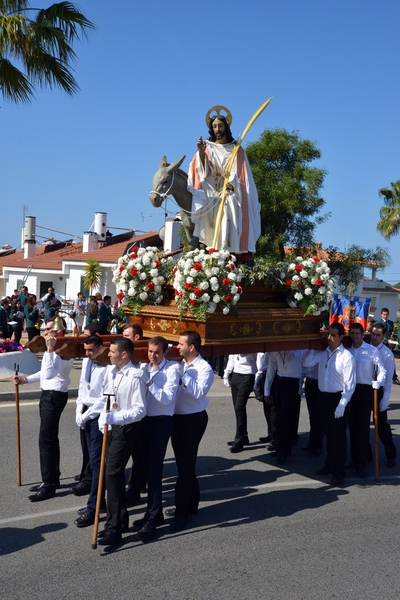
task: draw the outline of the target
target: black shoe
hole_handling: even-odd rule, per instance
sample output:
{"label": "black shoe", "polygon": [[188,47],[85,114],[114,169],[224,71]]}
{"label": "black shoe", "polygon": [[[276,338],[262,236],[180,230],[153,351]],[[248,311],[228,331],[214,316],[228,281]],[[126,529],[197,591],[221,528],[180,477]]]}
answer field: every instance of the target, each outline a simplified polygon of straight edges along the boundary
{"label": "black shoe", "polygon": [[386,468],[393,468],[396,464],[396,459],[388,459],[386,463]]}
{"label": "black shoe", "polygon": [[259,440],[261,443],[269,443],[271,440],[270,436],[265,436],[267,437],[260,437]]}
{"label": "black shoe", "polygon": [[28,497],[31,502],[37,502],[46,500],[54,497],[56,492],[55,490],[55,486],[42,486],[35,494],[31,495]]}
{"label": "black shoe", "polygon": [[91,489],[91,485],[88,484],[83,482],[81,482],[74,486],[72,487],[72,491],[76,496],[80,496],[87,495],[90,493]]}
{"label": "black shoe", "polygon": [[365,468],[366,467],[358,467],[356,470],[356,476],[360,478],[366,478],[367,476],[367,472]]}
{"label": "black shoe", "polygon": [[[42,482],[42,483],[34,485],[29,488],[29,491],[34,492],[38,491],[44,487],[52,487],[50,486],[46,486],[47,485]],[[60,482],[59,482],[53,487],[56,489],[60,488]]]}
{"label": "black shoe", "polygon": [[[140,528],[142,528],[145,524],[145,523],[149,521],[147,514],[143,517],[143,518],[135,520],[133,523],[133,527]],[[162,512],[157,515],[157,516],[153,521],[153,522],[155,526],[159,526],[164,524],[164,516]]]}
{"label": "black shoe", "polygon": [[[106,529],[99,531],[97,536],[99,540],[100,539],[103,538],[107,535],[109,535],[109,533],[107,529]],[[128,526],[123,526],[121,529],[121,533],[127,533],[129,530],[129,526],[127,525]]]}
{"label": "black shoe", "polygon": [[173,531],[179,531],[183,530],[186,525],[187,521],[187,517],[175,517],[173,521],[170,524],[170,530]]}
{"label": "black shoe", "polygon": [[165,514],[168,516],[175,516],[175,512],[176,510],[175,508],[165,509]]}
{"label": "black shoe", "polygon": [[142,503],[141,498],[141,496],[139,492],[134,492],[131,490],[127,490],[126,493],[126,504],[127,506],[131,506]]}
{"label": "black shoe", "polygon": [[79,474],[80,475],[76,475],[72,478],[77,482],[80,482],[81,480],[81,475]]}
{"label": "black shoe", "polygon": [[353,460],[351,460],[346,466],[345,464],[345,469],[347,470],[351,470],[356,468],[355,464]]}
{"label": "black shoe", "polygon": [[[106,513],[107,511],[107,506],[105,501],[101,503],[100,508],[100,513]],[[88,509],[86,505],[85,507],[78,509],[77,514],[80,515],[84,514]]]}
{"label": "black shoe", "polygon": [[229,446],[232,446],[237,443],[241,443],[240,442],[244,445],[250,445],[249,439],[248,436],[246,436],[239,442],[231,441],[227,442],[228,447]]}
{"label": "black shoe", "polygon": [[400,380],[398,378],[394,378],[392,383],[398,385],[400,385]]}
{"label": "black shoe", "polygon": [[331,473],[330,468],[325,465],[326,466],[324,466],[318,470],[316,472],[317,475],[327,475]]}
{"label": "black shoe", "polygon": [[105,546],[117,546],[121,544],[122,543],[122,539],[120,534],[115,533],[111,533],[107,531],[105,531],[104,536],[98,538],[98,545]]}
{"label": "black shoe", "polygon": [[95,516],[95,512],[88,509],[75,520],[74,523],[77,527],[86,527],[94,524]]}
{"label": "black shoe", "polygon": [[242,441],[238,442],[234,442],[230,448],[230,452],[233,453],[238,453],[243,451],[244,450]]}
{"label": "black shoe", "polygon": [[271,442],[266,446],[267,450],[272,452],[275,451],[275,442],[273,441]]}
{"label": "black shoe", "polygon": [[282,464],[286,463],[287,458],[286,455],[282,452],[278,452],[276,456],[277,462],[280,464]]}
{"label": "black shoe", "polygon": [[344,478],[343,476],[332,476],[330,481],[331,485],[336,486],[340,486],[343,484]]}
{"label": "black shoe", "polygon": [[156,527],[153,521],[146,521],[143,526],[137,533],[140,538],[144,541],[148,540],[154,536],[156,531]]}

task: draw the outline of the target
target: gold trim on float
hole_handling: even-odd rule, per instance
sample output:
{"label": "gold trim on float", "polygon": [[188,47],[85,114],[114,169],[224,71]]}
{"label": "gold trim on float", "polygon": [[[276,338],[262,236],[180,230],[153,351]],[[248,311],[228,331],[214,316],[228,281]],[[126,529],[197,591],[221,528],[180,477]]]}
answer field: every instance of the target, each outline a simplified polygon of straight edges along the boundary
{"label": "gold trim on float", "polygon": [[168,331],[172,328],[172,334],[176,334],[178,331],[178,321],[173,319],[172,324],[167,320],[166,319],[162,319],[158,321],[157,322],[155,318],[151,318],[150,321],[150,330],[155,331],[159,330],[163,332],[167,332]]}
{"label": "gold trim on float", "polygon": [[244,337],[247,337],[254,334],[254,335],[259,336],[261,333],[262,327],[261,322],[256,322],[253,324],[247,323],[243,323],[238,326],[236,322],[232,322],[230,326],[230,333],[232,337],[237,337],[238,333],[239,334]]}
{"label": "gold trim on float", "polygon": [[282,335],[294,334],[298,335],[301,331],[301,323],[300,319],[295,321],[286,321],[282,323],[278,321],[275,321],[272,326],[272,330],[275,335]]}

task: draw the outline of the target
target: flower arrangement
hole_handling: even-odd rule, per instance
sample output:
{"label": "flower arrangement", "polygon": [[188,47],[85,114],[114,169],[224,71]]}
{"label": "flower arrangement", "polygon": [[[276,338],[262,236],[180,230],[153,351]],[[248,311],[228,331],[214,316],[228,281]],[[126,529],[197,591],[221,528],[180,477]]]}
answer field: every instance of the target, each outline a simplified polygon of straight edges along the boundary
{"label": "flower arrangement", "polygon": [[0,353],[6,353],[11,352],[22,351],[24,347],[20,344],[14,341],[12,341],[8,339],[0,339]]}
{"label": "flower arrangement", "polygon": [[119,258],[117,266],[113,273],[113,281],[119,291],[117,296],[122,305],[129,306],[135,316],[144,305],[155,305],[160,304],[163,299],[163,286],[171,276],[173,263],[172,259],[165,259],[162,252],[156,247],[141,248],[137,246],[133,246],[129,253]]}
{"label": "flower arrangement", "polygon": [[315,256],[311,258],[305,259],[300,256],[296,258],[294,263],[289,264],[286,272],[281,273],[282,282],[286,285],[289,291],[289,295],[288,299],[289,305],[293,308],[300,306],[305,309],[305,316],[311,314],[318,315],[323,310],[328,309],[328,305],[332,298],[334,283],[330,276],[330,270],[326,262]]}
{"label": "flower arrangement", "polygon": [[219,308],[225,315],[236,310],[235,306],[240,298],[242,291],[240,283],[242,279],[242,270],[236,267],[236,257],[228,251],[208,248],[207,249],[189,251],[178,260],[177,264],[173,270],[174,276],[173,286],[175,290],[176,305],[180,308],[182,317],[189,309],[198,320],[205,320],[206,314],[215,312]]}

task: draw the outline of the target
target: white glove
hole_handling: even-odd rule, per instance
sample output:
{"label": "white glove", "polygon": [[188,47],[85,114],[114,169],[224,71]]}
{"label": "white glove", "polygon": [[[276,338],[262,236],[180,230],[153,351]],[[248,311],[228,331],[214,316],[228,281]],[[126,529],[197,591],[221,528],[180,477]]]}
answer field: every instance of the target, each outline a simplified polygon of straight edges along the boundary
{"label": "white glove", "polygon": [[388,406],[388,398],[386,399],[382,398],[381,402],[380,400],[379,411],[382,412],[386,410],[387,410]]}
{"label": "white glove", "polygon": [[381,383],[375,380],[373,380],[372,383],[372,388],[377,390],[381,387]]}
{"label": "white glove", "polygon": [[339,418],[343,417],[345,411],[345,407],[340,401],[336,408],[334,415],[336,419]]}
{"label": "white glove", "polygon": [[230,383],[229,380],[224,378],[223,383],[224,381],[224,386],[229,388],[230,387]]}
{"label": "white glove", "polygon": [[113,414],[111,411],[110,413],[102,412],[100,416],[98,421],[99,429],[103,434],[105,425],[108,425],[108,429],[110,432],[111,426],[113,423]]}
{"label": "white glove", "polygon": [[82,417],[83,417],[82,413],[78,412],[76,412],[76,425],[79,427],[83,426],[82,425]]}

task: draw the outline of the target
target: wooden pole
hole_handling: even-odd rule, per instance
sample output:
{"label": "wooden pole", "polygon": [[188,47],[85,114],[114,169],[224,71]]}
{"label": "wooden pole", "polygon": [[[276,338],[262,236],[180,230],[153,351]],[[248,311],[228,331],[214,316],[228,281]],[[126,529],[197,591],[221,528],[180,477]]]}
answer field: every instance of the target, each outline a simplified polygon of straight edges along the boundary
{"label": "wooden pole", "polygon": [[374,455],[375,477],[375,481],[378,481],[379,475],[379,446],[378,415],[378,390],[374,388],[374,405],[373,409],[374,429]]}
{"label": "wooden pole", "polygon": [[[15,393],[16,415],[16,449],[17,471],[17,485],[21,487],[21,461],[20,438],[20,422],[19,399],[19,384],[15,384]],[[14,363],[15,376],[18,376],[19,369],[19,365]]]}
{"label": "wooden pole", "polygon": [[[107,450],[108,430],[108,426],[109,425],[105,424],[103,433],[103,437],[101,457],[100,465],[98,486],[96,503],[95,516],[92,540],[92,549],[97,549],[97,541],[99,522],[100,509],[102,497],[102,492],[104,484],[105,473],[106,455]],[[106,413],[110,413],[110,397],[115,394],[105,394],[107,397],[106,409]]]}

